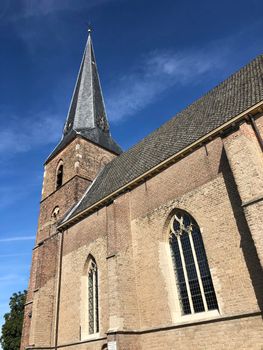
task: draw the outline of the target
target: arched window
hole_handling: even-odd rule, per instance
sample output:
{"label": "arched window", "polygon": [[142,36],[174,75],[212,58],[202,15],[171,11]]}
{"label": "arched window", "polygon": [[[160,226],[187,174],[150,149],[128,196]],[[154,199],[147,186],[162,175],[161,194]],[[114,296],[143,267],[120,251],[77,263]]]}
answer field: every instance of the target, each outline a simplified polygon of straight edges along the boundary
{"label": "arched window", "polygon": [[56,182],[56,189],[60,188],[62,186],[63,180],[63,163],[61,162],[58,167],[57,171]]}
{"label": "arched window", "polygon": [[56,206],[53,210],[51,216],[51,217],[53,221],[57,221],[59,214],[59,210],[60,212],[59,206]]}
{"label": "arched window", "polygon": [[88,322],[89,334],[93,334],[98,332],[99,330],[99,322],[98,301],[98,272],[96,263],[94,258],[90,257],[89,261],[88,270],[88,297],[87,295],[88,301]]}
{"label": "arched window", "polygon": [[200,229],[195,220],[187,213],[177,209],[171,220],[170,227],[170,235],[169,240],[173,262],[176,277],[176,281],[182,314],[184,315],[218,309],[218,305],[211,276],[205,251]]}

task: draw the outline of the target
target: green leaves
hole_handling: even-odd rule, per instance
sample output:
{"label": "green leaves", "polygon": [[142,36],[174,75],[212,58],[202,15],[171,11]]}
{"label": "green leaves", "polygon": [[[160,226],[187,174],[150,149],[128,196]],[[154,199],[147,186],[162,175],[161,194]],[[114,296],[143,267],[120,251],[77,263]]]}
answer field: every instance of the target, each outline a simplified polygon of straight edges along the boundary
{"label": "green leaves", "polygon": [[23,321],[24,309],[24,305],[26,301],[26,297],[27,291],[15,293],[11,296],[9,304],[10,308],[10,312],[4,315],[5,322],[2,328],[2,335],[0,339],[0,342],[2,346],[3,350],[19,350],[20,346],[21,337]]}

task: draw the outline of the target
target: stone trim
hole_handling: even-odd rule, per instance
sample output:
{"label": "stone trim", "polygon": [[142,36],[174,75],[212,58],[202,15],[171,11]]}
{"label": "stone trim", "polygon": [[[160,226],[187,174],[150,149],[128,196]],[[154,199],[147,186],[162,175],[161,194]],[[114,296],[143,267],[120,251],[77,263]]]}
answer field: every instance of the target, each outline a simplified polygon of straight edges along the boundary
{"label": "stone trim", "polygon": [[27,305],[33,304],[33,301],[32,300],[27,302],[24,304],[24,307],[29,306]]}
{"label": "stone trim", "polygon": [[108,256],[107,255],[106,260],[107,260],[115,257],[116,255],[117,254],[112,254]]}
{"label": "stone trim", "polygon": [[257,196],[248,201],[247,201],[241,204],[243,205],[240,206],[245,207],[246,207],[250,205],[254,204],[263,200],[263,195],[259,195],[261,196]]}
{"label": "stone trim", "polygon": [[[253,312],[244,314],[240,314],[222,317],[218,317],[213,319],[192,322],[173,325],[169,326],[148,328],[141,330],[128,330],[108,331],[106,335],[141,335],[149,333],[159,332],[166,331],[183,328],[190,327],[212,323],[214,323],[234,320],[238,319],[255,317],[263,315],[260,311]],[[71,343],[64,344],[51,347],[34,347],[30,346],[25,348],[27,350],[50,350],[84,344],[87,343],[95,342],[103,340],[107,340],[107,337],[101,337],[99,338],[95,338],[87,340]]]}
{"label": "stone trim", "polygon": [[56,231],[56,232],[49,236],[44,239],[36,244],[32,249],[32,251],[33,251],[40,247],[41,246],[47,241],[53,238],[59,234],[60,232],[64,232],[62,231]]}
{"label": "stone trim", "polygon": [[215,323],[234,320],[238,319],[262,316],[263,314],[260,310],[256,312],[248,313],[244,314],[240,314],[222,317],[218,317],[205,320],[201,320],[192,322],[190,321],[186,323],[176,324],[169,326],[158,327],[148,328],[141,330],[125,330],[109,331],[108,330],[107,335],[116,335],[120,334],[131,335],[140,335],[150,333],[166,331],[170,330],[183,328],[190,327],[207,324],[211,323]]}
{"label": "stone trim", "polygon": [[24,348],[27,350],[49,350],[72,346],[79,345],[87,343],[95,342],[103,340],[107,340],[107,337],[99,337],[101,338],[97,338],[86,340],[81,341],[77,342],[68,343],[55,346],[41,346],[39,347],[31,346]]}
{"label": "stone trim", "polygon": [[92,180],[88,178],[84,177],[80,175],[76,174],[67,181],[60,186],[60,187],[56,189],[47,196],[40,201],[40,204],[42,204],[42,203],[56,192],[66,185],[72,180],[77,177],[78,178],[92,182]]}

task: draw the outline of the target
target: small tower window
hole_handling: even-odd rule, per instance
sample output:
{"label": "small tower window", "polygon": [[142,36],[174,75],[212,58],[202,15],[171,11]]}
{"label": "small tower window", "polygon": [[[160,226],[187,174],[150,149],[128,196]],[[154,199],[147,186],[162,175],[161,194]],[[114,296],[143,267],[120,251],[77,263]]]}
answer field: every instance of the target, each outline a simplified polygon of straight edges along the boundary
{"label": "small tower window", "polygon": [[57,221],[59,214],[59,207],[57,206],[53,209],[51,217],[53,221]]}
{"label": "small tower window", "polygon": [[61,163],[58,168],[57,172],[56,183],[56,189],[60,188],[62,186],[63,182],[63,163]]}
{"label": "small tower window", "polygon": [[179,298],[181,309],[183,315],[201,312],[218,309],[218,304],[209,267],[203,242],[199,226],[189,214],[181,210],[177,210],[172,218],[170,226],[170,236],[169,240],[174,267]]}

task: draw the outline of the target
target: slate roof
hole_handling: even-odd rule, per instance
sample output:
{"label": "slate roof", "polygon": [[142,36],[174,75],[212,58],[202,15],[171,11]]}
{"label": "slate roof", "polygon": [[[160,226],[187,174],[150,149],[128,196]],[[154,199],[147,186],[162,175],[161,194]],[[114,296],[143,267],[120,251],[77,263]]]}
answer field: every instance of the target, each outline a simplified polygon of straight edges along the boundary
{"label": "slate roof", "polygon": [[120,147],[113,139],[110,134],[109,128],[100,81],[92,42],[91,35],[89,34],[76,83],[63,132],[62,139],[47,159],[46,163],[56,155],[78,134],[91,141],[117,154],[123,153]]}
{"label": "slate roof", "polygon": [[92,128],[94,129],[84,130],[86,129],[75,131],[76,130],[71,130],[64,136],[62,138],[58,145],[56,147],[48,157],[45,162],[45,164],[49,161],[54,157],[64,148],[78,135],[79,135],[87,140],[99,145],[104,148],[118,155],[122,153],[122,149],[121,148],[114,140],[109,132],[106,133],[97,128]]}
{"label": "slate roof", "polygon": [[96,203],[165,160],[175,154],[231,119],[263,100],[263,55],[261,55],[196,101],[130,149],[114,159],[103,168],[84,197],[66,219],[67,220],[71,218],[80,212]]}

